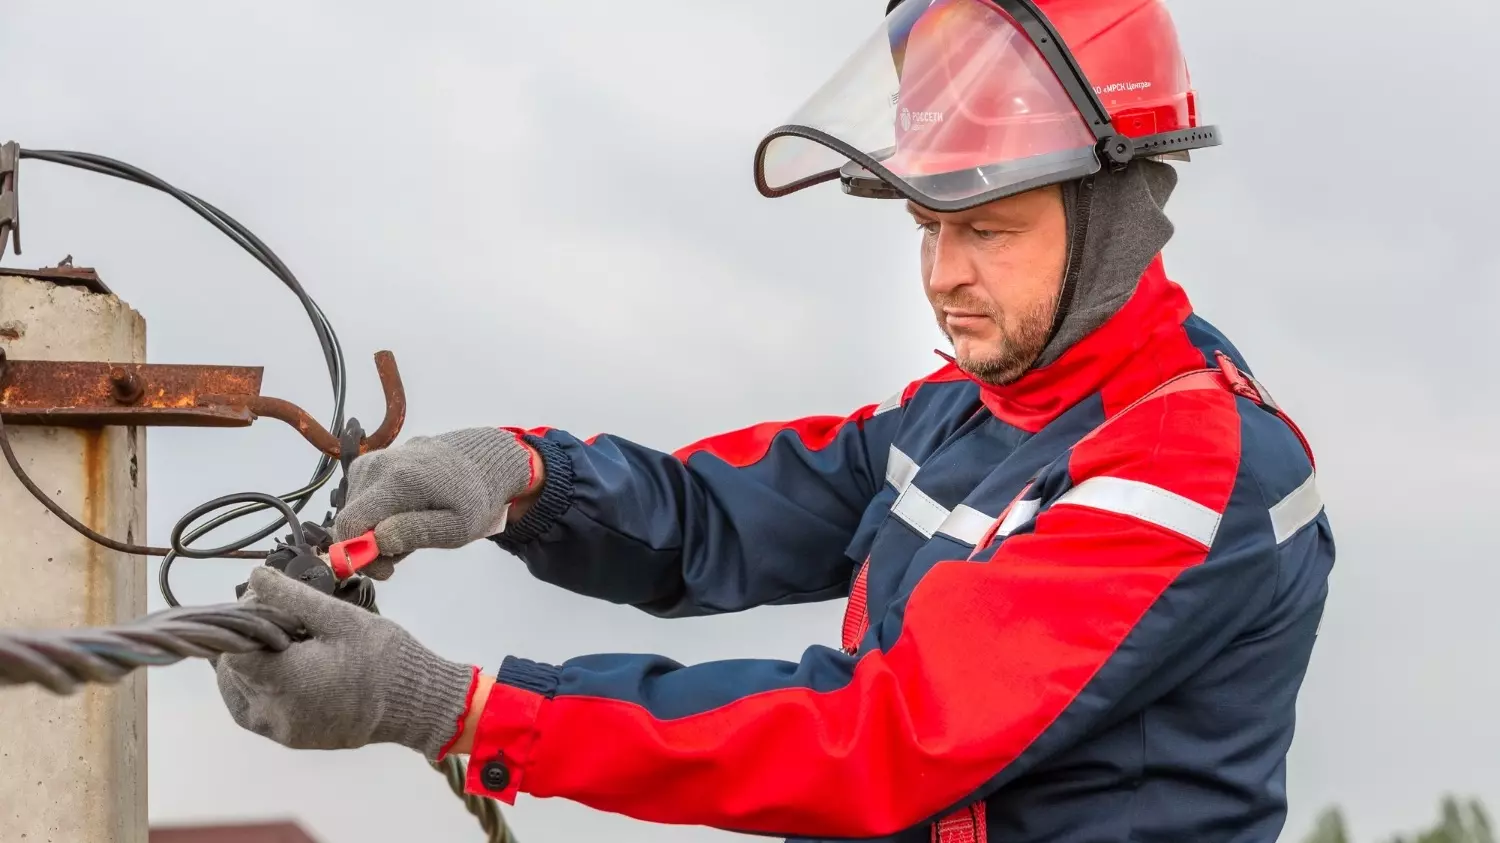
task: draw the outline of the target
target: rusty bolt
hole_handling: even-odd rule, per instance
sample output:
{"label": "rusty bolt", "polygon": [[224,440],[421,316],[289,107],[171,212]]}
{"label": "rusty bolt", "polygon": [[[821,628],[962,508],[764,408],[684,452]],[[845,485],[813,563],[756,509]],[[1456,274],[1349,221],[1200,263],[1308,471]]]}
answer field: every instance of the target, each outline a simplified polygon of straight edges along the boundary
{"label": "rusty bolt", "polygon": [[143,396],[143,388],[139,378],[134,372],[130,372],[120,368],[116,368],[111,371],[110,377],[112,398],[117,402],[123,404],[133,404]]}

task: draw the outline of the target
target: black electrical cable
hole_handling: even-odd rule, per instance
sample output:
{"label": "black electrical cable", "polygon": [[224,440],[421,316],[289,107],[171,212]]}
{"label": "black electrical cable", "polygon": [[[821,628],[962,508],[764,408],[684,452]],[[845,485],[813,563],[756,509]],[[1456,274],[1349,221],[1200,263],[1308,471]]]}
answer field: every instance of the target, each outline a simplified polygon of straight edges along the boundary
{"label": "black electrical cable", "polygon": [[[179,605],[168,583],[171,567],[176,558],[264,558],[270,551],[248,551],[244,549],[272,535],[284,525],[300,531],[298,516],[314,494],[330,480],[338,466],[336,459],[322,454],[307,485],[279,496],[251,493],[223,497],[197,508],[177,522],[171,534],[171,547],[165,549],[122,543],[100,536],[63,512],[25,477],[11,451],[2,425],[0,439],[11,467],[39,500],[71,526],[104,545],[133,554],[163,556],[158,577],[164,599],[173,607]],[[267,245],[237,221],[209,203],[137,167],[103,156],[82,152],[22,149],[18,157],[73,167],[148,186],[174,197],[221,231],[280,279],[296,296],[310,317],[325,359],[335,397],[334,415],[329,429],[338,430],[343,426],[347,386],[346,370],[342,348],[327,317],[290,270]],[[218,547],[198,550],[190,544],[226,524],[268,509],[278,509],[281,517],[251,534]],[[236,503],[246,504],[212,519],[188,533],[187,527],[214,510]]]}
{"label": "black electrical cable", "polygon": [[[173,548],[181,547],[183,542],[182,535],[189,525],[208,513],[232,504],[258,504],[263,508],[274,508],[280,512],[283,522],[290,527],[293,543],[303,547],[308,543],[298,513],[285,500],[268,494],[255,492],[244,492],[226,495],[204,503],[185,514],[174,526],[170,536],[170,541]],[[170,569],[178,554],[169,553],[164,555],[158,571],[158,585],[165,601],[172,607],[180,606],[170,585]],[[228,555],[215,553],[214,557]]]}

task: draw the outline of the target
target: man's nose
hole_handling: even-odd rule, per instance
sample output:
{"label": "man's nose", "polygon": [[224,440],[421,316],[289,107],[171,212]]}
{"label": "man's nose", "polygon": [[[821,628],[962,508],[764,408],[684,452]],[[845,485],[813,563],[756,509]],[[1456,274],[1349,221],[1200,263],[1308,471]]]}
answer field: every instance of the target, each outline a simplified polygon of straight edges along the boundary
{"label": "man's nose", "polygon": [[928,284],[932,291],[938,293],[950,293],[967,284],[972,283],[974,276],[972,261],[969,251],[961,241],[961,236],[952,226],[940,226],[939,232],[931,246],[932,251]]}

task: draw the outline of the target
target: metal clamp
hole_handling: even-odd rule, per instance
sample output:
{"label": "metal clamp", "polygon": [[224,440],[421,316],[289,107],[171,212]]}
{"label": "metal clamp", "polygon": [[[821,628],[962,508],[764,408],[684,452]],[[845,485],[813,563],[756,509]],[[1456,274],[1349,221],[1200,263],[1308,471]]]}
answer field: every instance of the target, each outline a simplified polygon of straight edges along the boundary
{"label": "metal clamp", "polygon": [[17,142],[12,141],[0,145],[0,260],[5,256],[7,239],[11,242],[15,254],[21,254],[19,210],[17,192],[17,183],[20,155],[20,148]]}

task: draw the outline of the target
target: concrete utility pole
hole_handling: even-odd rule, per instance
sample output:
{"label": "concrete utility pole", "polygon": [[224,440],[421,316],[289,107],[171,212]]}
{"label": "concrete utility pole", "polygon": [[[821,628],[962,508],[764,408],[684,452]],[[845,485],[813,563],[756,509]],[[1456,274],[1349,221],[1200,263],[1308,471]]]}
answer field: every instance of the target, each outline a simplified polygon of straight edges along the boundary
{"label": "concrete utility pole", "polygon": [[[0,694],[0,841],[38,843],[147,843],[146,674],[139,670],[112,686],[92,685],[63,698],[36,687],[10,688]],[[0,463],[0,627],[49,628],[107,626],[139,617],[147,610],[145,558],[120,554],[95,545],[50,514]],[[67,428],[9,424],[7,431],[23,468],[67,510],[97,532],[129,542],[142,541],[146,532],[146,459],[143,427]],[[90,289],[0,273],[0,343],[11,359],[143,363],[145,358],[145,320],[115,296]]]}

